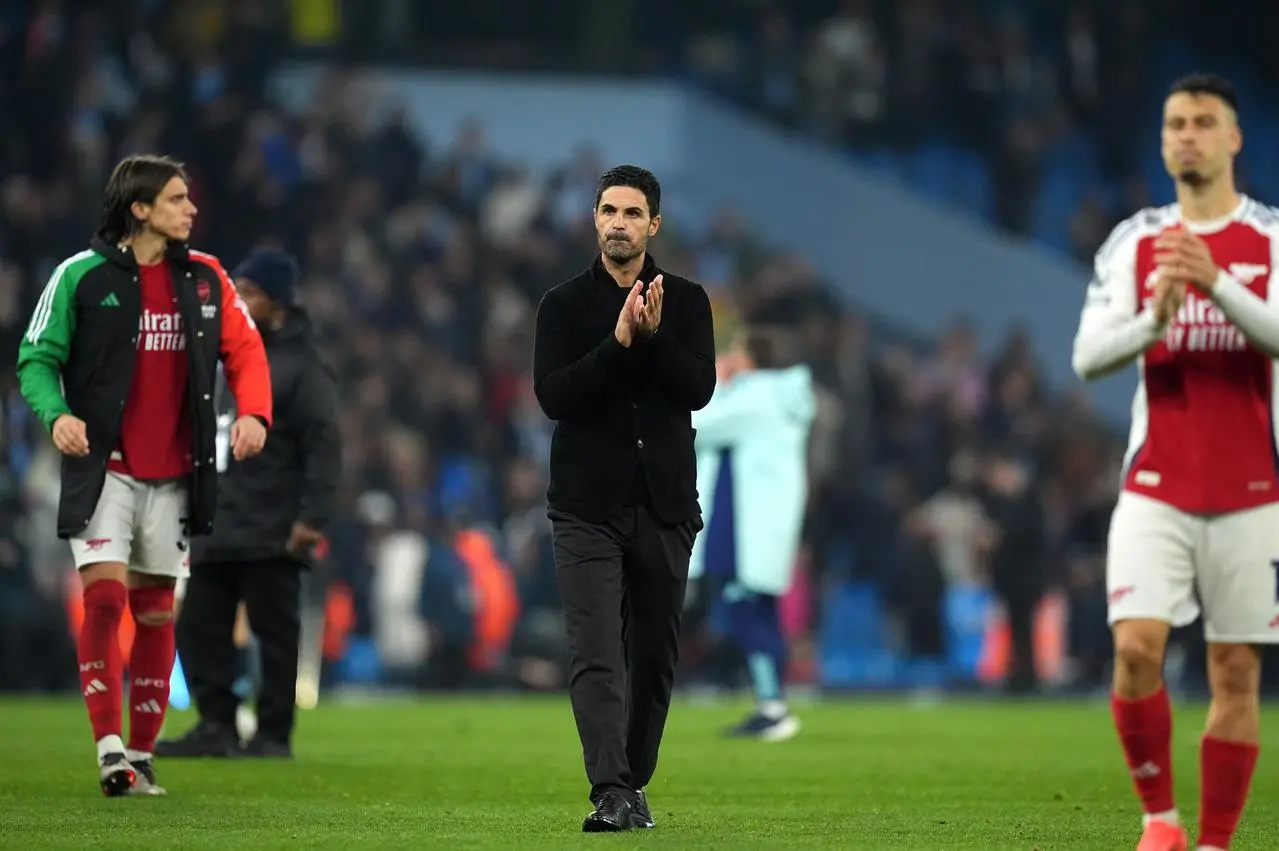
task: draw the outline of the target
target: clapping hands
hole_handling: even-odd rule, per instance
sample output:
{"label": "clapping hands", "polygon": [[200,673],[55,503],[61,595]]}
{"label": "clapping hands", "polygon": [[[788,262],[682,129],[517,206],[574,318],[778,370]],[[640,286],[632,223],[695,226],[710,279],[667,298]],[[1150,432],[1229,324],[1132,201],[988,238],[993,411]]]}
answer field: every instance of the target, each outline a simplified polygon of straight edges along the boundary
{"label": "clapping hands", "polygon": [[[659,273],[649,285],[643,298],[634,307],[636,313],[635,320],[637,329],[645,336],[652,336],[657,330],[660,324],[663,299],[663,276]],[[637,287],[643,287],[642,282],[637,282]]]}
{"label": "clapping hands", "polygon": [[648,285],[646,290],[643,281],[637,281],[631,289],[621,310],[615,327],[614,336],[621,345],[628,347],[633,343],[636,332],[648,338],[656,332],[660,324],[663,296],[662,275],[658,274]]}

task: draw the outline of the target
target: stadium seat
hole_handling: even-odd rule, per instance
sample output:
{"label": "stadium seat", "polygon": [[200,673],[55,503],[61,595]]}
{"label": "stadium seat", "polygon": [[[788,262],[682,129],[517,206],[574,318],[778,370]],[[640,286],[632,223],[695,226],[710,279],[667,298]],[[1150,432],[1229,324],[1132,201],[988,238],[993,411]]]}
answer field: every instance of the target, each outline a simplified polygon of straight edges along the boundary
{"label": "stadium seat", "polygon": [[854,154],[854,160],[860,165],[882,180],[887,181],[900,181],[904,179],[904,168],[895,152],[887,150],[875,150],[867,152]]}
{"label": "stadium seat", "polygon": [[992,221],[994,216],[993,194],[986,164],[978,154],[957,148],[954,163],[955,168],[952,201],[957,206],[967,210],[987,222]]}
{"label": "stadium seat", "polygon": [[351,636],[347,645],[346,651],[337,666],[337,678],[342,683],[373,685],[378,683],[382,677],[382,667],[376,645],[372,638],[365,636]]}
{"label": "stadium seat", "polygon": [[947,588],[943,602],[947,662],[950,674],[957,680],[975,682],[978,676],[978,666],[983,654],[992,612],[997,600],[988,588],[977,585],[961,585]]}
{"label": "stadium seat", "polygon": [[921,147],[907,154],[905,158],[905,169],[908,182],[924,197],[936,202],[949,205],[956,203],[958,192],[957,176],[960,166],[959,157],[953,149],[944,145],[935,144]]}
{"label": "stadium seat", "polygon": [[875,587],[869,583],[849,581],[836,584],[830,591],[825,606],[820,636],[821,680],[823,687],[831,688],[884,687],[892,685],[900,664],[886,644],[886,627],[883,604]]}

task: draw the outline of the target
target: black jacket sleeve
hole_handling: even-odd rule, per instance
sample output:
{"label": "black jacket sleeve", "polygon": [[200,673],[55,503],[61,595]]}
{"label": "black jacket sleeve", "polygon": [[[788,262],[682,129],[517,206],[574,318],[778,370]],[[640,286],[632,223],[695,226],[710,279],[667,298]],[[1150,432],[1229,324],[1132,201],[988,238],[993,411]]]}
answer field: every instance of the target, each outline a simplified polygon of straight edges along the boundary
{"label": "black jacket sleeve", "polygon": [[593,400],[608,392],[612,382],[618,381],[625,374],[633,352],[619,343],[611,331],[598,345],[576,360],[571,359],[575,349],[566,318],[567,305],[561,292],[553,290],[543,296],[536,314],[533,366],[534,393],[544,413],[553,421],[576,416],[586,410]]}
{"label": "black jacket sleeve", "polygon": [[650,359],[663,392],[678,405],[692,411],[700,410],[708,404],[716,387],[715,346],[713,318],[709,297],[701,286],[690,282],[689,294],[670,324],[663,322],[647,344]]}
{"label": "black jacket sleeve", "polygon": [[305,487],[301,500],[299,521],[314,529],[325,530],[330,520],[341,467],[341,452],[338,419],[337,387],[333,375],[323,363],[313,359],[303,374],[293,401],[292,419],[299,432]]}

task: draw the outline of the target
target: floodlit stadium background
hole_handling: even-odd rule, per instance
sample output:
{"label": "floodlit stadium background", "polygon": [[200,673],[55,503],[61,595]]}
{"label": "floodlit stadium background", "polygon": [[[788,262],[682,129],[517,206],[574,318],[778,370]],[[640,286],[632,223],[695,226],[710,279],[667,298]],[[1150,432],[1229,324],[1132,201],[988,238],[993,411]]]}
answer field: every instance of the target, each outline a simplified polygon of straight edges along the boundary
{"label": "floodlit stadium background", "polygon": [[[168,152],[189,164],[200,214],[193,243],[232,264],[254,244],[281,244],[302,259],[305,299],[342,380],[345,465],[329,559],[313,576],[303,695],[336,701],[355,693],[562,689],[562,634],[543,500],[550,425],[535,406],[529,380],[533,310],[542,291],[586,264],[594,250],[590,214],[595,176],[620,161],[647,165],[664,181],[664,227],[653,254],[711,291],[721,342],[743,321],[789,325],[822,386],[800,579],[784,607],[796,694],[867,690],[938,694],[998,689],[1008,663],[1005,615],[976,551],[964,476],[982,476],[989,446],[1010,452],[1031,471],[1044,523],[1016,556],[1043,577],[1035,630],[1043,692],[1098,694],[1108,679],[1101,559],[1133,376],[1085,388],[1069,373],[1069,348],[1093,252],[1116,222],[1141,206],[1172,200],[1157,154],[1158,111],[1168,82],[1189,70],[1224,71],[1239,85],[1245,142],[1239,178],[1246,193],[1279,204],[1279,60],[1264,35],[1279,31],[1279,12],[1259,0],[1201,4],[1131,0],[1028,3],[687,1],[421,4],[410,0],[123,0],[76,3],[33,0],[0,9],[0,349],[11,353],[51,267],[86,244],[109,167],[128,152]],[[65,544],[53,537],[58,461],[5,370],[0,377],[0,690],[75,694],[76,580]],[[686,695],[714,694],[743,675],[697,595],[690,596],[679,688]],[[1194,626],[1178,637],[1168,674],[1180,691],[1199,691],[1202,648]],[[918,529],[938,525],[945,547],[929,546]]]}

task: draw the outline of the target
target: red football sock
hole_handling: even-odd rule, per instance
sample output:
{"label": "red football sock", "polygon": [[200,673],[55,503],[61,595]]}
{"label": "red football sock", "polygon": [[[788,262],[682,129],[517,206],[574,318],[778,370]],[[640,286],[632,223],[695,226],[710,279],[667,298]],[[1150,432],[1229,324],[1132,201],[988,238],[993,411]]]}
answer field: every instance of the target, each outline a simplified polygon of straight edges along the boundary
{"label": "red football sock", "polygon": [[[151,755],[162,727],[169,700],[170,680],[175,658],[175,630],[172,615],[174,604],[174,591],[168,588],[144,587],[129,591],[129,602],[136,626],[136,631],[129,662],[130,690],[130,726],[128,751]],[[144,622],[146,615],[168,614],[169,618],[160,625],[151,625]]]}
{"label": "red football sock", "polygon": [[1137,792],[1142,801],[1143,811],[1148,814],[1164,813],[1174,809],[1172,761],[1171,756],[1172,720],[1170,700],[1165,687],[1161,686],[1159,691],[1150,697],[1137,700],[1126,700],[1112,695],[1111,702],[1112,713]]}
{"label": "red football sock", "polygon": [[1239,822],[1248,794],[1259,750],[1256,744],[1224,740],[1205,735],[1201,742],[1201,793],[1199,841],[1201,845],[1227,849]]}
{"label": "red football sock", "polygon": [[77,642],[77,652],[82,691],[96,742],[108,736],[120,736],[122,727],[122,659],[119,640],[119,629],[126,603],[126,589],[123,583],[111,580],[99,580],[88,585],[83,592],[84,618]]}

